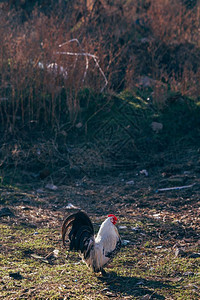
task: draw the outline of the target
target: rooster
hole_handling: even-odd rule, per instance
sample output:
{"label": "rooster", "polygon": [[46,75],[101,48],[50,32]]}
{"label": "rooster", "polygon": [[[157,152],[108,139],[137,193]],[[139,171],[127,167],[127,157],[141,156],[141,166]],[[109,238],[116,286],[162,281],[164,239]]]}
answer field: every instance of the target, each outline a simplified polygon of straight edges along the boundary
{"label": "rooster", "polygon": [[65,237],[67,233],[69,241],[69,249],[78,251],[82,259],[95,273],[101,272],[104,277],[107,274],[103,268],[112,260],[116,253],[120,250],[121,242],[119,234],[117,229],[115,225],[117,221],[116,216],[112,214],[108,215],[106,219],[101,225],[96,237],[94,235],[94,228],[92,223],[86,212],[80,211],[67,217],[64,222],[62,228],[62,237],[63,245],[65,245]]}

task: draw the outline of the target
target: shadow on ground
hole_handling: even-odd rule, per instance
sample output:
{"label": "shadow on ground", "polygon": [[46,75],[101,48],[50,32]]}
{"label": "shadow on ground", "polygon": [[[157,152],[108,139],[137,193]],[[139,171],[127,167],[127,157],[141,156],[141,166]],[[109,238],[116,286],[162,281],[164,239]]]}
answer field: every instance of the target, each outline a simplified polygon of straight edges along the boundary
{"label": "shadow on ground", "polygon": [[103,282],[108,288],[110,291],[116,294],[118,293],[122,293],[128,296],[136,296],[134,297],[149,295],[150,299],[159,299],[161,300],[166,298],[154,291],[154,289],[163,288],[170,289],[174,288],[174,287],[168,284],[163,283],[162,281],[156,280],[148,280],[143,278],[139,278],[126,276],[118,276],[114,273],[109,277],[99,277],[99,280]]}

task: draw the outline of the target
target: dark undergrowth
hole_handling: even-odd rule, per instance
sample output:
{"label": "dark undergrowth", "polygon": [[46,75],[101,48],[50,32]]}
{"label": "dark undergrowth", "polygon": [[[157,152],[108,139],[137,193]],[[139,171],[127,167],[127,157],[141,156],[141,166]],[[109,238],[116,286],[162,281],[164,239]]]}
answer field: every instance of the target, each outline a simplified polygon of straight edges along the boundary
{"label": "dark undergrowth", "polygon": [[78,115],[75,123],[70,122],[53,128],[46,126],[42,122],[38,124],[33,122],[26,127],[19,128],[13,132],[2,131],[0,155],[1,159],[1,181],[9,183],[14,180],[21,182],[42,179],[52,180],[56,183],[63,183],[65,179],[73,177],[78,178],[103,174],[112,174],[127,170],[135,169],[138,164],[144,163],[144,167],[150,165],[163,165],[180,162],[190,149],[194,149],[198,152],[200,145],[200,123],[199,119],[200,107],[198,102],[180,95],[169,95],[167,104],[161,109],[152,103],[149,90],[142,94],[140,90],[132,91],[125,91],[115,95],[103,94],[99,95],[85,88],[79,94],[82,111]]}

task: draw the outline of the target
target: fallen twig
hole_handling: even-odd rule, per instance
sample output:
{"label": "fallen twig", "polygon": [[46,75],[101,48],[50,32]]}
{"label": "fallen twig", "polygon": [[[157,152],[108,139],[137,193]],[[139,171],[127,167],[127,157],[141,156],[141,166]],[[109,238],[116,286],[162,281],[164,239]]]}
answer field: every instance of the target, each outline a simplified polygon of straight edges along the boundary
{"label": "fallen twig", "polygon": [[46,258],[35,254],[31,254],[31,257],[35,259],[39,260],[45,263],[50,264],[50,262],[46,259],[44,259]]}
{"label": "fallen twig", "polygon": [[175,187],[165,188],[158,189],[156,192],[160,192],[174,190],[179,190],[193,187],[195,184],[194,182],[194,184],[182,186]]}

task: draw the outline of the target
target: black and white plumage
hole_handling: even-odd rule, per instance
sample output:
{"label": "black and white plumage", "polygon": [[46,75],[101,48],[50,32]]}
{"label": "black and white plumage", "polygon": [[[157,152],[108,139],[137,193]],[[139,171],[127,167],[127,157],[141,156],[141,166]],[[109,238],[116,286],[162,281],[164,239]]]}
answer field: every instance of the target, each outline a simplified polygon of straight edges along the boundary
{"label": "black and white plumage", "polygon": [[103,267],[105,267],[109,261],[110,262],[119,250],[121,246],[121,242],[119,234],[117,229],[115,225],[117,220],[117,218],[113,215],[108,215],[108,217],[101,225],[96,237],[94,235],[94,228],[92,223],[89,217],[85,212],[80,211],[67,217],[63,224],[62,229],[62,237],[63,245],[65,245],[65,237],[67,233],[70,244],[69,242],[69,249],[79,251],[80,255],[85,263],[95,272],[102,272],[103,276],[105,273]]}

